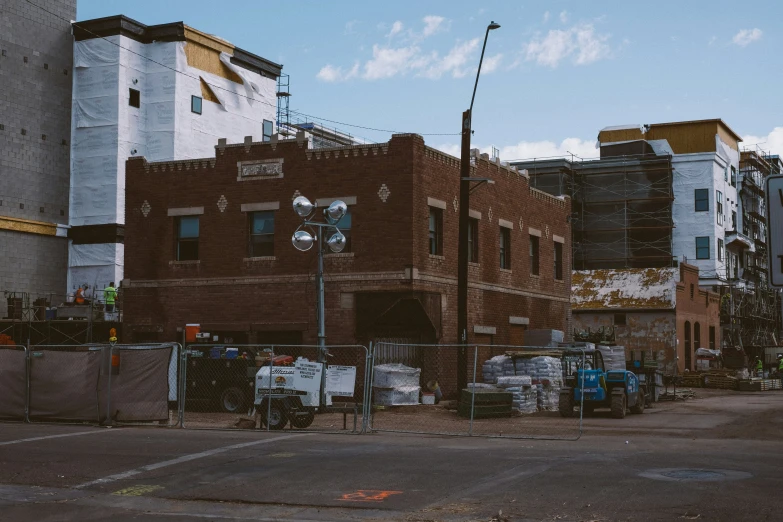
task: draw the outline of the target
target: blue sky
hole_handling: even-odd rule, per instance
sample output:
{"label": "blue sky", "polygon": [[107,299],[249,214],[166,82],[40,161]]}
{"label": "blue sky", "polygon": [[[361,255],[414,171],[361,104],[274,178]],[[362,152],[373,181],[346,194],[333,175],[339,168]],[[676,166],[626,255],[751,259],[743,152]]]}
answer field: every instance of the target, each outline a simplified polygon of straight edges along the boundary
{"label": "blue sky", "polygon": [[[439,0],[383,2],[302,0],[295,2],[235,0],[217,3],[212,0],[78,0],[78,21],[121,13],[149,25],[181,20],[196,29],[217,35],[246,50],[283,64],[291,82],[291,108],[322,118],[379,129],[423,133],[428,144],[456,154],[459,140],[457,135],[426,135],[459,133],[461,114],[469,105],[486,25],[493,19],[503,26],[490,34],[474,109],[474,146],[501,148],[501,159],[540,157],[573,152],[584,157],[595,156],[595,137],[604,126],[715,118],[721,118],[750,143],[763,142],[761,147],[783,155],[783,87],[782,38],[777,28],[783,19],[783,4],[773,1],[660,1],[656,2],[498,1]],[[373,141],[386,141],[391,134],[338,125],[340,129]]]}

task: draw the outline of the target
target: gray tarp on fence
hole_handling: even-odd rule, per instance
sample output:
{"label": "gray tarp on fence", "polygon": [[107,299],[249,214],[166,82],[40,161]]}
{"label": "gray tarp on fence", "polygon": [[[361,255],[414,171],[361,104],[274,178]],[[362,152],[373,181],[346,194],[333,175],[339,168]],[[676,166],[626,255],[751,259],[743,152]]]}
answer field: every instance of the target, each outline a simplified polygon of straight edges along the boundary
{"label": "gray tarp on fence", "polygon": [[35,349],[30,354],[30,410],[29,415],[31,419],[73,420],[99,422],[98,399],[98,387],[103,353],[102,349],[88,349],[82,348],[78,351],[74,350],[65,351],[42,349]]}
{"label": "gray tarp on fence", "polygon": [[[111,396],[101,392],[101,419],[106,417],[106,401],[110,400],[110,408],[112,420],[120,422],[159,421],[169,421],[168,399],[169,395],[169,363],[172,351],[172,346],[165,346],[160,348],[150,349],[115,347],[113,353],[119,356],[119,372],[111,377]],[[104,372],[101,378],[100,390],[106,389],[108,382],[108,372]]]}
{"label": "gray tarp on fence", "polygon": [[26,353],[21,347],[0,346],[0,418],[24,419],[25,415],[26,393]]}

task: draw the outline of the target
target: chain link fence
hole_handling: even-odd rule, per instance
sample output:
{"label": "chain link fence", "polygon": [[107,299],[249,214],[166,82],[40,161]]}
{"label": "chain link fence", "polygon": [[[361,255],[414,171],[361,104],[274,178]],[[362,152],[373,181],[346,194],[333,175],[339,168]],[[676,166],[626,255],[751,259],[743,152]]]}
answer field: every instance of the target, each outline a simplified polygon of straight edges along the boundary
{"label": "chain link fence", "polygon": [[0,347],[0,419],[24,421],[28,420],[28,400],[29,392],[27,375],[28,369],[28,356],[26,347],[17,345],[3,344]]}
{"label": "chain link fence", "polygon": [[[586,362],[584,349],[573,348],[566,357],[563,350],[538,347],[483,345],[406,345],[380,342],[373,346],[373,358],[384,363],[374,366],[370,379],[371,385],[368,431],[471,436],[574,440],[580,438],[583,406],[574,393],[573,389],[578,369],[584,368]],[[467,386],[461,390],[457,388],[460,350],[464,350]],[[405,363],[394,361],[394,354],[404,355]],[[571,379],[570,386],[566,386],[566,379]]]}
{"label": "chain link fence", "polygon": [[326,346],[326,365],[320,364],[320,347],[309,345],[249,345],[196,343],[188,345],[184,351],[183,380],[183,427],[197,429],[221,429],[302,430],[323,432],[360,434],[364,432],[367,383],[372,366],[368,349],[362,345]]}
{"label": "chain link fence", "polygon": [[173,426],[181,424],[181,418],[178,373],[181,349],[177,343],[148,345],[50,345],[27,348],[18,346],[0,346],[0,418],[33,422],[60,422],[94,424],[135,424]]}

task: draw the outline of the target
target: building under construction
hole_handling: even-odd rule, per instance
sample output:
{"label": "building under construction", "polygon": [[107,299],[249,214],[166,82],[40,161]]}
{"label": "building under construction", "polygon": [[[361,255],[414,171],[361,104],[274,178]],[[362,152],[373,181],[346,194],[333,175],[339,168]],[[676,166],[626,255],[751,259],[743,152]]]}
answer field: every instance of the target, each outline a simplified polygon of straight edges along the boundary
{"label": "building under construction", "polygon": [[758,152],[740,151],[741,138],[720,119],[634,126],[607,127],[599,133],[600,159],[584,160],[575,157],[509,162],[518,168],[527,170],[533,187],[555,195],[567,195],[572,197],[572,225],[573,269],[583,271],[613,269],[666,268],[686,262],[699,270],[699,286],[721,295],[721,347],[743,349],[751,357],[761,352],[763,347],[777,345],[781,327],[781,293],[768,286],[766,252],[766,210],[764,206],[764,181],[767,176],[781,171],[781,159]]}
{"label": "building under construction", "polygon": [[532,186],[554,195],[569,195],[572,199],[573,270],[673,267],[673,177],[672,156],[666,153],[658,154],[643,141],[624,147],[602,147],[600,160],[554,159],[513,162],[513,166],[528,170]]}

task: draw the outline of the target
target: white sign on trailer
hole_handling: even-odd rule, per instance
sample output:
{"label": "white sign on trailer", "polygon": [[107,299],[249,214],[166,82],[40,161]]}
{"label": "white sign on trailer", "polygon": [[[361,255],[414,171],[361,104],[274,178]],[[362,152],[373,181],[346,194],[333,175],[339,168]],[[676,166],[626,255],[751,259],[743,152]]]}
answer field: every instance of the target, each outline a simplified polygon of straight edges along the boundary
{"label": "white sign on trailer", "polygon": [[768,264],[770,272],[770,284],[775,287],[783,287],[783,176],[771,176],[766,178],[766,200],[768,223]]}

